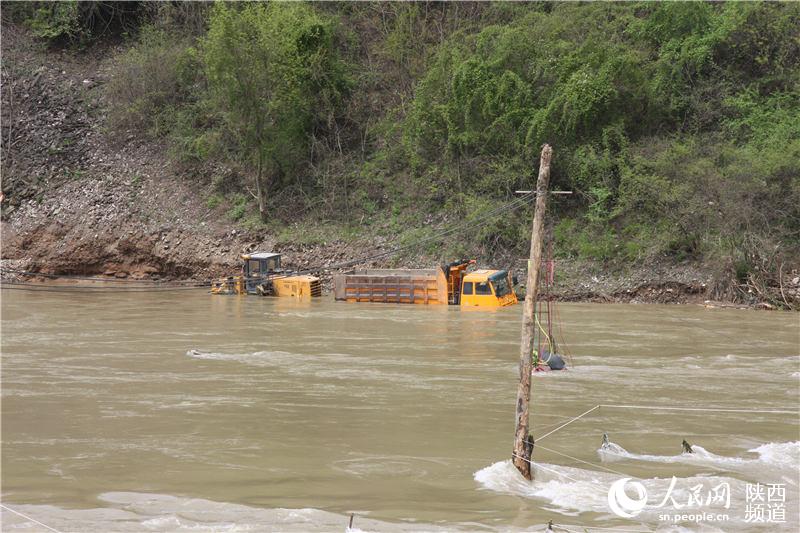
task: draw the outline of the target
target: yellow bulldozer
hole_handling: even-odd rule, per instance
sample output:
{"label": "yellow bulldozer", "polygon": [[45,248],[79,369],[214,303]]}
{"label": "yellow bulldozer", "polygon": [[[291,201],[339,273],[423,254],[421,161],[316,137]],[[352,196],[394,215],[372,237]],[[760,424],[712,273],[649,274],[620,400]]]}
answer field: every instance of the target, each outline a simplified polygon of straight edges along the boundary
{"label": "yellow bulldozer", "polygon": [[265,296],[292,297],[318,297],[322,295],[322,287],[320,279],[314,276],[294,274],[281,268],[281,254],[264,251],[241,255],[243,262],[241,275],[224,278],[212,282],[211,294],[232,294],[241,295],[245,294]]}

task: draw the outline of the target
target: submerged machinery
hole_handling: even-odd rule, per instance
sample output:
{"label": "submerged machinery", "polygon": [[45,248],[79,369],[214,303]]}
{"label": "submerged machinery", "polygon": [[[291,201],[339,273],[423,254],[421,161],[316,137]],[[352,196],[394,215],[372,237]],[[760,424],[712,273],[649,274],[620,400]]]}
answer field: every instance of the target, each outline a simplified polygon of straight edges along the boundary
{"label": "submerged machinery", "polygon": [[334,294],[336,300],[352,302],[376,302],[391,303],[459,305],[465,307],[500,307],[517,304],[518,300],[513,290],[513,282],[509,273],[504,270],[488,270],[484,269],[467,272],[467,267],[475,263],[475,260],[460,260],[438,268],[424,269],[371,269],[359,270],[334,275]]}
{"label": "submerged machinery", "polygon": [[242,275],[224,278],[214,281],[211,290],[212,294],[245,294],[265,296],[318,297],[322,295],[322,286],[319,278],[314,276],[294,274],[281,268],[281,255],[277,253],[265,252],[258,252],[242,255]]}
{"label": "submerged machinery", "polygon": [[[436,268],[424,269],[364,269],[333,275],[334,296],[336,300],[352,302],[369,302],[456,305],[464,307],[502,307],[519,303],[513,289],[514,283],[508,271],[482,269],[466,271],[476,261],[463,259]],[[265,296],[318,297],[323,293],[320,279],[314,276],[297,274],[281,268],[281,254],[268,252],[257,252],[242,255],[242,275],[219,279],[213,282],[211,290],[213,294],[247,294]]]}

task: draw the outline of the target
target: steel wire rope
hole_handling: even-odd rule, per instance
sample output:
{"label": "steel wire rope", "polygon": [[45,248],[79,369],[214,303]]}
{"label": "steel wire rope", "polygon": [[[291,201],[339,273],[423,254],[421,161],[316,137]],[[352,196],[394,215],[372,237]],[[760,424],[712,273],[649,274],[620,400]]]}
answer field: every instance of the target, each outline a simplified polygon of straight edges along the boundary
{"label": "steel wire rope", "polygon": [[166,285],[172,285],[198,283],[204,282],[207,280],[165,280],[143,279],[131,279],[105,278],[97,276],[85,276],[65,274],[63,275],[45,273],[25,270],[11,269],[2,269],[2,273],[8,273],[34,277],[43,277],[53,279],[59,279],[83,281],[91,281],[107,283],[137,284]]}
{"label": "steel wire rope", "polygon": [[116,293],[139,293],[150,292],[148,293],[161,292],[207,289],[209,285],[186,286],[176,287],[147,287],[124,289],[117,287],[98,287],[76,286],[71,287],[65,286],[58,286],[33,283],[7,282],[5,281],[0,284],[0,289],[5,290],[16,290],[34,292],[50,292],[73,293],[79,292],[92,293],[97,293],[108,292],[112,290]]}
{"label": "steel wire rope", "polygon": [[560,311],[560,307],[554,300],[553,304],[553,308],[557,330],[556,337],[560,338],[558,341],[564,349],[562,350],[571,368],[575,368],[576,366],[573,361],[571,349],[566,341],[566,337],[564,333]]}
{"label": "steel wire rope", "polygon": [[[183,285],[208,286],[219,278],[194,279],[180,280],[145,280],[147,279],[135,280],[106,278],[95,276],[85,276],[65,275],[49,274],[38,272],[13,269],[4,269],[1,273],[8,273],[32,277],[43,277],[51,279],[66,280],[89,281],[104,283],[127,283],[133,286],[135,284],[148,285],[144,288],[178,286]],[[264,276],[250,276],[242,278],[246,280],[264,279]],[[226,276],[240,278],[240,276]],[[102,287],[105,288],[114,288],[112,287]]]}

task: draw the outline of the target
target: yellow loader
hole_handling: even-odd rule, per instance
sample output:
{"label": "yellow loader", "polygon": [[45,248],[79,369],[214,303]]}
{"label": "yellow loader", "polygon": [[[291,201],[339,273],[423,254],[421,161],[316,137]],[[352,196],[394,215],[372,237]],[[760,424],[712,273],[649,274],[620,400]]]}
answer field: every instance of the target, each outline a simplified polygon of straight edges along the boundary
{"label": "yellow loader", "polygon": [[219,279],[212,284],[211,293],[216,294],[245,294],[265,296],[292,297],[318,297],[322,295],[322,287],[320,279],[314,276],[293,274],[281,268],[281,255],[277,253],[265,252],[257,252],[243,255],[242,275]]}

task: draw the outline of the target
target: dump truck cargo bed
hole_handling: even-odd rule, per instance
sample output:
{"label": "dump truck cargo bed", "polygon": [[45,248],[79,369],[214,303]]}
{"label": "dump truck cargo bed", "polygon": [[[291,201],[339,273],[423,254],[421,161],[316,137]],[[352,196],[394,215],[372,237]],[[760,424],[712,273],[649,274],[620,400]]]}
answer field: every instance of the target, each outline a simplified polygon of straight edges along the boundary
{"label": "dump truck cargo bed", "polygon": [[430,269],[367,269],[334,275],[334,295],[336,300],[355,302],[405,303],[414,304],[448,304],[448,290],[446,277],[440,267]]}

